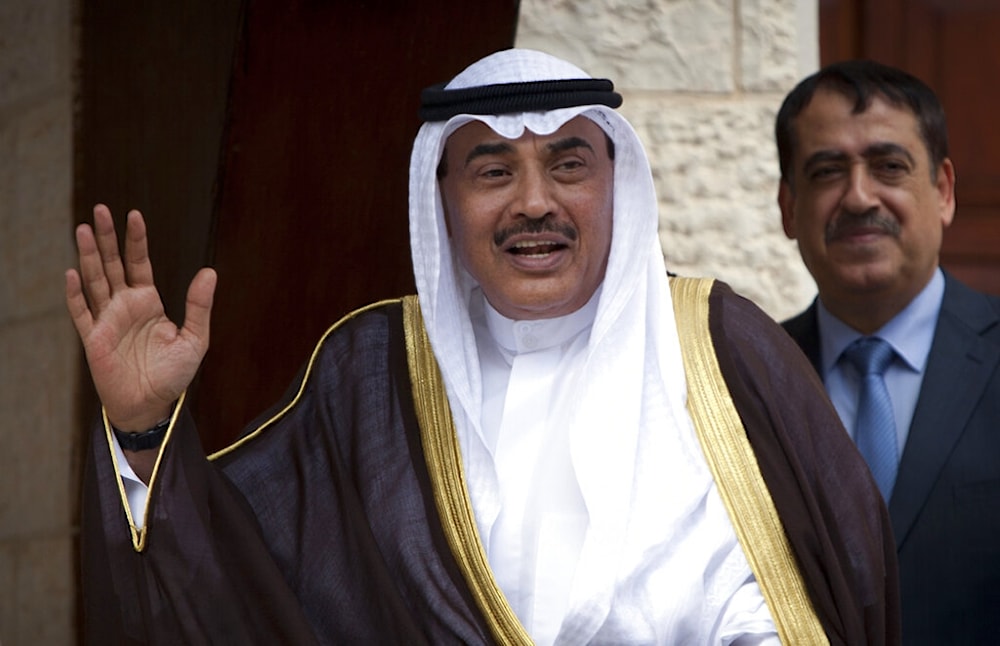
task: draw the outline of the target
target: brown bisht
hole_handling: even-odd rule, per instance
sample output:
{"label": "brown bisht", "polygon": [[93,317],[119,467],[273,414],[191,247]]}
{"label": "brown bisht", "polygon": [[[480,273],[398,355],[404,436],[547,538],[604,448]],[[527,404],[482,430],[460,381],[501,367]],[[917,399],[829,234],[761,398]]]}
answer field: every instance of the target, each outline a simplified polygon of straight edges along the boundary
{"label": "brown bisht", "polygon": [[[404,319],[420,321],[416,299],[382,302],[354,313],[330,329],[282,401],[258,419],[235,445],[206,460],[189,414],[181,402],[153,474],[144,527],[138,531],[125,507],[105,424],[95,427],[86,473],[82,535],[85,628],[89,644],[330,644],[339,643],[460,644],[510,643],[527,639],[489,575],[471,518],[438,510],[448,499],[439,482],[462,477],[433,457],[432,445],[457,444],[447,420],[417,414],[411,372],[422,329],[404,325]],[[718,283],[711,289],[708,326],[720,369],[758,463],[815,614],[832,644],[898,643],[898,615],[894,549],[885,511],[861,460],[847,438],[812,371],[789,338],[757,308]],[[414,372],[419,391],[445,393],[427,366]],[[448,494],[468,505],[466,492]]]}

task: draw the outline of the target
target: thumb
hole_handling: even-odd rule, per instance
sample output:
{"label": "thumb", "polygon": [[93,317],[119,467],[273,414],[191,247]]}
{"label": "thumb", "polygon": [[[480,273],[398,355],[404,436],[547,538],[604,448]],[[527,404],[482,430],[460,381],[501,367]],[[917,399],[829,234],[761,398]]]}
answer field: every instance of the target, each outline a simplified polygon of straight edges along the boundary
{"label": "thumb", "polygon": [[210,318],[217,281],[217,275],[214,269],[205,267],[201,269],[193,279],[188,289],[186,300],[185,317],[183,328],[183,333],[194,337],[207,347],[210,333]]}

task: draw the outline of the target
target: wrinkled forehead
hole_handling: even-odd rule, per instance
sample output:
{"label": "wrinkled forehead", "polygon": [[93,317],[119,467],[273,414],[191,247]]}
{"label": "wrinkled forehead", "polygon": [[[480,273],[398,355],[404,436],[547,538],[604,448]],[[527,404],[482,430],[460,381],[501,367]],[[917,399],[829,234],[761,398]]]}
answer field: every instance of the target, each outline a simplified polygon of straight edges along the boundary
{"label": "wrinkled forehead", "polygon": [[537,133],[527,127],[519,138],[511,138],[502,136],[480,120],[472,119],[457,127],[444,141],[440,157],[440,165],[437,170],[438,180],[446,175],[449,168],[457,170],[476,160],[480,163],[491,163],[502,158],[511,163],[518,159],[523,160],[525,155],[533,157],[544,155],[547,160],[552,161],[569,153],[578,154],[586,150],[614,159],[614,147],[605,131],[593,121],[581,115],[568,121],[551,134]]}
{"label": "wrinkled forehead", "polygon": [[[507,117],[522,117],[518,118],[497,119],[491,115],[462,115],[451,120],[442,131],[442,140],[445,145],[459,130],[468,130],[467,126],[478,124],[484,127],[476,129],[482,132],[484,138],[492,135],[503,139],[516,140],[529,133],[541,136],[548,136],[556,133],[567,126],[576,126],[575,122],[591,123],[595,125],[609,137],[615,132],[609,120],[596,113],[590,114],[585,110],[566,119],[539,119],[523,118],[529,115],[503,115]],[[549,115],[539,115],[544,117]]]}
{"label": "wrinkled forehead", "polygon": [[599,127],[617,146],[619,130],[616,126],[616,114],[600,107],[584,106],[550,111],[502,115],[459,115],[449,120],[440,131],[440,135],[434,155],[439,158],[443,155],[447,142],[458,130],[471,123],[482,123],[501,138],[515,140],[524,135],[526,131],[543,136],[551,135],[577,117],[585,118]]}

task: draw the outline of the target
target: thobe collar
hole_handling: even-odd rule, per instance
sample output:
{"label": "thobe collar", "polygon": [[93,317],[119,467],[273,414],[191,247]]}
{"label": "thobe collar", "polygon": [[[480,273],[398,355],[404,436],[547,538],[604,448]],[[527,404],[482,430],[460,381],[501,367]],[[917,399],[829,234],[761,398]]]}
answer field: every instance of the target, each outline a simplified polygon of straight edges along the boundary
{"label": "thobe collar", "polygon": [[599,287],[583,307],[567,315],[548,319],[526,320],[518,320],[507,318],[501,314],[486,301],[484,307],[486,324],[492,338],[497,343],[508,362],[517,354],[547,349],[564,344],[591,326],[595,318],[601,289]]}

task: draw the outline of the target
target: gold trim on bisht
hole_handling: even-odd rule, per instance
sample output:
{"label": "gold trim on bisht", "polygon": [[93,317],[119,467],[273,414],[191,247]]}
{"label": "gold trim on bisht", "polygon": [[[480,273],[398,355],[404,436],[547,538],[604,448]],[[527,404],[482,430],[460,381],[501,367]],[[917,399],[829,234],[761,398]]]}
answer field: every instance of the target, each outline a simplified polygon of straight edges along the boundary
{"label": "gold trim on bisht", "polygon": [[416,412],[420,427],[421,437],[435,501],[447,541],[467,583],[497,642],[506,645],[533,643],[495,581],[479,536],[471,503],[464,478],[463,463],[443,380],[424,327],[419,302],[415,295],[403,298],[404,323],[409,369]]}
{"label": "gold trim on bisht", "polygon": [[103,405],[101,411],[107,443],[115,473],[119,474],[117,480],[120,499],[130,530],[133,548],[135,552],[144,552],[148,537],[148,527],[151,493],[154,489],[163,456],[163,450],[172,436],[176,422],[180,414],[186,395],[186,390],[180,396],[170,415],[169,424],[163,440],[157,450],[158,452],[147,487],[146,502],[144,510],[142,527],[137,527],[125,489],[124,480],[121,476],[121,469],[114,446],[112,426]]}
{"label": "gold trim on bisht", "polygon": [[[227,454],[256,437],[278,420],[298,403],[304,391],[318,355],[326,339],[335,331],[347,322],[365,312],[399,301],[401,299],[385,299],[354,310],[329,327],[315,346],[294,398],[276,414],[258,427],[224,448],[208,456],[209,461],[215,460]],[[147,489],[146,506],[142,528],[137,527],[131,512],[123,482],[119,475],[118,481],[120,498],[131,531],[133,548],[137,552],[143,552],[148,540],[150,503],[160,469],[165,447],[169,444],[186,395],[186,390],[180,397],[172,413],[168,428],[163,441],[158,449],[158,454]],[[109,450],[117,474],[122,473],[114,449],[111,426],[106,414],[102,408],[102,414]]]}
{"label": "gold trim on bisht", "polygon": [[327,338],[348,322],[366,312],[399,302],[401,299],[395,298],[381,300],[359,308],[350,312],[327,329],[314,347],[307,364],[295,395],[292,400],[279,411],[252,431],[248,432],[229,445],[208,456],[209,461],[217,460],[243,445],[251,441],[276,422],[298,404],[305,390],[320,352]]}
{"label": "gold trim on bisht", "polygon": [[709,296],[713,283],[711,279],[670,277],[671,290],[688,387],[688,407],[706,458],[739,540],[774,620],[783,644],[829,644],[828,639],[814,610],[779,516],[761,473],[741,420],[727,388],[716,357],[709,328]]}

